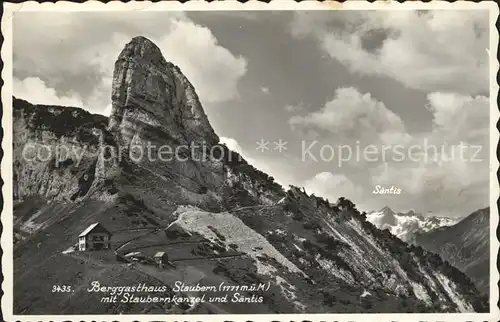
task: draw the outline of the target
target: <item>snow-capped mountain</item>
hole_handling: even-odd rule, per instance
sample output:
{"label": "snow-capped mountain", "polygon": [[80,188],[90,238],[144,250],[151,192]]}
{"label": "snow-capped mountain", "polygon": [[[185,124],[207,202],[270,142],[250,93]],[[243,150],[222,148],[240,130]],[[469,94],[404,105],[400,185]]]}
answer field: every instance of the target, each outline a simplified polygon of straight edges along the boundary
{"label": "snow-capped mountain", "polygon": [[446,217],[430,216],[424,216],[411,210],[405,213],[397,212],[386,206],[384,208],[367,214],[367,219],[378,228],[382,229],[387,229],[394,235],[406,242],[413,242],[416,234],[430,231],[441,227],[450,226],[458,223],[459,219],[454,219]]}

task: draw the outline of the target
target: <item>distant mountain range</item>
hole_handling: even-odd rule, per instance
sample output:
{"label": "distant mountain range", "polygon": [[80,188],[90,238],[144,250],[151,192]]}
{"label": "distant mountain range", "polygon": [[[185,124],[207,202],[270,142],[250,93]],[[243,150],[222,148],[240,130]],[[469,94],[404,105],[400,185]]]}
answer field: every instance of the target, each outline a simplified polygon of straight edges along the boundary
{"label": "distant mountain range", "polygon": [[490,243],[489,224],[490,208],[485,208],[476,211],[455,225],[448,227],[443,227],[427,232],[416,235],[415,242],[425,249],[440,255],[444,259],[468,275],[473,281],[479,289],[485,293],[489,292],[489,275]]}
{"label": "distant mountain range", "polygon": [[489,293],[489,208],[480,209],[463,218],[453,219],[445,217],[426,216],[410,211],[406,213],[396,212],[387,206],[379,210],[367,214],[367,220],[380,229],[386,229],[405,242],[420,246],[426,250],[437,254],[469,276],[480,290],[485,293]]}
{"label": "distant mountain range", "polygon": [[406,242],[414,242],[415,236],[420,233],[427,232],[442,227],[452,226],[461,220],[444,217],[434,216],[424,216],[411,210],[405,213],[397,212],[386,206],[378,211],[374,211],[367,214],[367,220],[380,229],[387,229],[394,235]]}

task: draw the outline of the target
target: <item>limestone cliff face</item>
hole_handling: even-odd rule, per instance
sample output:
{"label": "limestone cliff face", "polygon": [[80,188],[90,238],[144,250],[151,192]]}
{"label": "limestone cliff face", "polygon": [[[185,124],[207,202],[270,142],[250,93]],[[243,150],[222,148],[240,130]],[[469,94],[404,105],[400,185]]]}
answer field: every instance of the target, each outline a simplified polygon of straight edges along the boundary
{"label": "limestone cliff face", "polygon": [[210,150],[219,141],[204,112],[193,86],[176,65],[165,60],[159,48],[145,37],[135,37],[125,47],[119,55],[115,65],[112,89],[112,111],[109,122],[109,130],[115,134],[122,156],[129,157],[136,163],[145,168],[163,175],[174,173],[182,186],[191,192],[213,190],[220,186],[224,179],[223,167]]}
{"label": "limestone cliff face", "polygon": [[166,61],[158,47],[145,37],[134,37],[125,47],[120,54],[115,64],[112,91],[112,98],[113,106],[109,124],[110,129],[118,131],[122,134],[124,144],[130,144],[131,139],[136,136],[146,139],[149,131],[158,131],[167,135],[181,144],[187,144],[192,142],[203,143],[210,145],[218,143],[219,139],[213,130],[202,108],[193,86],[181,72],[179,68],[171,63]]}
{"label": "limestone cliff face", "polygon": [[[152,196],[162,194],[168,195],[169,199],[188,203],[194,201],[199,202],[218,203],[216,193],[221,190],[227,177],[224,167],[223,156],[224,150],[218,145],[219,139],[212,128],[200,103],[194,88],[178,67],[166,61],[158,47],[145,37],[135,37],[127,44],[119,55],[115,65],[112,93],[113,108],[110,118],[91,114],[83,110],[67,107],[33,105],[22,100],[14,99],[14,144],[15,156],[14,175],[16,180],[15,198],[20,200],[30,195],[39,195],[52,199],[75,201],[89,195],[90,190],[106,186],[121,187],[122,192],[132,185],[164,187],[150,192]],[[108,199],[104,188],[92,197]]]}
{"label": "limestone cliff face", "polygon": [[111,158],[105,159],[103,153],[103,146],[115,146],[112,135],[106,130],[107,118],[99,115],[93,115],[83,110],[67,107],[54,106],[34,105],[22,100],[14,98],[13,102],[14,112],[13,136],[14,160],[13,170],[14,180],[14,201],[20,201],[27,197],[34,195],[42,196],[50,199],[76,201],[87,195],[94,188],[108,179],[114,176],[117,170],[117,165]]}
{"label": "limestone cliff face", "polygon": [[[227,177],[223,156],[226,151],[218,143],[219,139],[211,127],[192,85],[176,66],[166,61],[157,46],[145,38],[137,37],[127,44],[116,60],[112,93],[113,110],[110,118],[91,114],[81,109],[71,107],[36,105],[14,98],[14,162],[13,166],[14,188],[14,200],[16,204],[30,203],[33,198],[41,198],[43,203],[73,207],[84,202],[103,202],[104,207],[117,207],[129,214],[135,211],[134,201],[155,209],[154,218],[143,219],[159,222],[168,218],[179,204],[193,204],[203,209],[220,210],[223,191]],[[45,222],[39,217],[40,225],[23,225],[21,217],[19,232],[33,234],[67,212],[37,209],[47,214]],[[122,220],[125,227],[137,225],[129,220]],[[108,213],[105,220],[115,218]]]}

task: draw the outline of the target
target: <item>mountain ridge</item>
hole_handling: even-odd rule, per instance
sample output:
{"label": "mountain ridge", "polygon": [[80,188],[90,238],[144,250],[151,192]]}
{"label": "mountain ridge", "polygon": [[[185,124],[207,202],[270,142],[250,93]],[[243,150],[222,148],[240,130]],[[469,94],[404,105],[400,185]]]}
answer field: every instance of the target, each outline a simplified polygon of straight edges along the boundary
{"label": "mountain ridge", "polygon": [[485,293],[489,293],[489,277],[489,267],[490,254],[489,243],[489,221],[490,209],[487,207],[474,212],[453,226],[443,227],[417,235],[415,242],[423,248],[436,253],[469,276],[481,291]]}
{"label": "mountain ridge", "polygon": [[414,242],[415,236],[420,233],[429,231],[446,226],[451,226],[457,223],[461,219],[455,219],[446,217],[434,216],[425,216],[412,210],[405,213],[400,212],[396,212],[387,206],[378,211],[373,211],[367,214],[367,217],[370,222],[381,229],[389,229],[392,234],[405,241],[410,243]]}

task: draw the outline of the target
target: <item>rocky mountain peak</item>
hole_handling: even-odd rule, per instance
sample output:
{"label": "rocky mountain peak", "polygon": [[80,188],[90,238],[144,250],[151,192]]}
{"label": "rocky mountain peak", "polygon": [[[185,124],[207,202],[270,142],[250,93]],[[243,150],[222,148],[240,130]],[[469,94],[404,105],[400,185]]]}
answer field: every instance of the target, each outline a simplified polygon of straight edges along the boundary
{"label": "rocky mountain peak", "polygon": [[478,224],[488,223],[489,221],[490,211],[489,207],[481,209],[480,209],[474,212],[469,216],[464,219],[464,222],[468,219],[471,223]]}
{"label": "rocky mountain peak", "polygon": [[161,50],[157,45],[147,38],[142,36],[137,36],[132,38],[130,42],[126,44],[119,56],[118,60],[126,59],[128,58],[136,60],[143,60],[143,62],[147,62],[158,65],[158,67],[162,67],[166,66],[167,62],[163,56]]}
{"label": "rocky mountain peak", "polygon": [[169,62],[164,58],[160,49],[150,40],[141,36],[133,38],[124,48],[119,55],[114,68],[112,91],[112,110],[109,123],[109,129],[119,134],[119,142],[124,146],[129,146],[133,139],[135,144],[141,144],[153,137],[158,141],[172,141],[178,144],[188,144],[192,142],[203,142],[209,146],[218,143],[219,139],[213,130],[203,109],[193,86],[177,66]]}
{"label": "rocky mountain peak", "polygon": [[381,210],[380,208],[380,212],[387,216],[394,216],[396,214],[390,207],[386,206],[384,206]]}
{"label": "rocky mountain peak", "polygon": [[396,224],[397,222],[395,215],[397,214],[390,208],[391,207],[385,206],[378,212],[383,215],[382,220],[384,223],[384,225],[389,225],[391,226]]}
{"label": "rocky mountain peak", "polygon": [[404,213],[401,213],[401,215],[406,216],[416,216],[420,214],[417,214],[414,210],[410,210]]}

